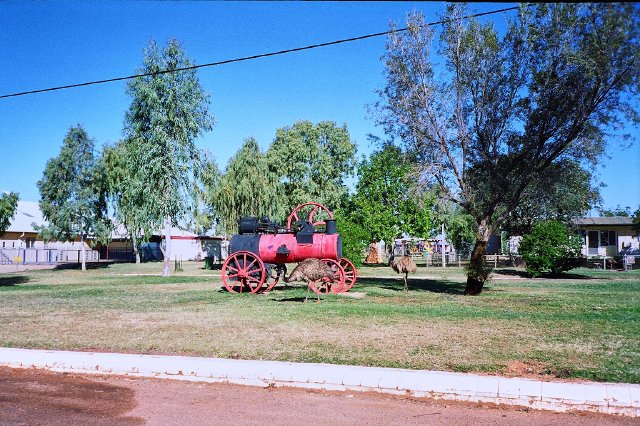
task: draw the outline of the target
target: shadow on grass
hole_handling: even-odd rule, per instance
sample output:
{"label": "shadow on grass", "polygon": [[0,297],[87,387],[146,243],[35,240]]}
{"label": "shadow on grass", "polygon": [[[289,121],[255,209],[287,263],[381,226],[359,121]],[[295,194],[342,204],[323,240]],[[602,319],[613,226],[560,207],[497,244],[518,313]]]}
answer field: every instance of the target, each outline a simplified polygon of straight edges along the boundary
{"label": "shadow on grass", "polygon": [[9,276],[0,276],[0,287],[6,287],[13,286],[26,283],[30,281],[29,277],[21,275],[11,275]]}
{"label": "shadow on grass", "polygon": [[[571,273],[564,273],[556,274],[546,273],[539,276],[538,278],[553,279],[582,279],[586,280],[593,279],[593,277],[581,274]],[[532,278],[530,274],[525,271],[512,269],[501,269],[494,272],[500,275],[515,276],[523,278]]]}
{"label": "shadow on grass", "polygon": [[[103,261],[99,262],[86,262],[86,270],[95,270],[107,268],[117,262],[109,261]],[[55,266],[54,270],[81,270],[81,263],[63,263]]]}
{"label": "shadow on grass", "polygon": [[[463,294],[465,289],[465,283],[461,283],[442,280],[436,280],[409,276],[408,281],[409,291],[424,291],[436,293],[457,294]],[[376,286],[381,288],[400,292],[404,290],[404,282],[402,278],[394,279],[383,278],[363,277],[359,277],[356,284]]]}
{"label": "shadow on grass", "polygon": [[[286,298],[274,300],[277,302],[291,302],[302,303],[306,302],[304,297],[292,297],[290,298]],[[310,296],[308,301],[313,301],[317,300],[315,294],[313,295],[314,297],[313,298]]]}

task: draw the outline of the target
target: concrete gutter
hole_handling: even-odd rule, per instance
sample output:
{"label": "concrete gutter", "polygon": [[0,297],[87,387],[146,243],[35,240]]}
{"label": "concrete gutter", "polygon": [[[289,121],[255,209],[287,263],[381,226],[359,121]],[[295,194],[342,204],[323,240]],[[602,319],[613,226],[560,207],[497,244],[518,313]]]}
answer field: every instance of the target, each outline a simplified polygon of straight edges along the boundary
{"label": "concrete gutter", "polygon": [[470,402],[482,402],[529,407],[536,409],[564,412],[571,411],[587,411],[636,417],[640,417],[640,385],[630,384],[583,382],[551,382],[538,380],[434,371],[269,361],[239,360],[178,356],[58,351],[0,348],[0,365],[18,368],[40,368],[55,371],[89,374],[110,374],[210,382],[220,382],[258,386],[285,386],[342,391],[367,391]]}

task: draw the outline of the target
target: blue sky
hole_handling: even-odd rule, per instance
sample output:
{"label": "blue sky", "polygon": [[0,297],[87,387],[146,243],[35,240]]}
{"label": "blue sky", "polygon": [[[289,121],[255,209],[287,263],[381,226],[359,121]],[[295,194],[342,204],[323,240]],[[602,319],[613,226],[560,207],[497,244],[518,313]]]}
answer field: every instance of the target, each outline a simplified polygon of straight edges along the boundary
{"label": "blue sky", "polygon": [[[198,64],[292,48],[387,30],[391,20],[403,25],[405,14],[413,9],[423,10],[428,21],[435,21],[445,3],[381,2],[0,2],[0,95],[133,74],[141,64],[143,49],[152,38],[162,46],[171,38],[180,39],[190,57]],[[367,115],[365,106],[378,100],[375,91],[383,86],[381,57],[384,52],[384,36],[346,44],[199,70],[200,83],[211,96],[211,109],[216,121],[215,128],[197,141],[198,146],[211,152],[222,169],[247,137],[255,137],[264,151],[272,141],[277,129],[304,118],[316,122],[329,119],[347,125],[361,155],[373,151],[367,139],[368,134],[383,134]],[[24,200],[38,201],[39,196],[36,184],[48,159],[57,155],[68,128],[79,123],[83,125],[99,146],[121,139],[123,118],[130,101],[125,92],[125,81],[12,98],[0,99],[0,191],[17,191]],[[603,160],[596,173],[606,186],[602,191],[605,207],[628,206],[635,210],[640,204],[640,143],[625,150],[613,140],[609,148],[610,159]],[[471,10],[482,12],[512,6],[505,3],[471,4]],[[508,12],[485,17],[501,27]]]}

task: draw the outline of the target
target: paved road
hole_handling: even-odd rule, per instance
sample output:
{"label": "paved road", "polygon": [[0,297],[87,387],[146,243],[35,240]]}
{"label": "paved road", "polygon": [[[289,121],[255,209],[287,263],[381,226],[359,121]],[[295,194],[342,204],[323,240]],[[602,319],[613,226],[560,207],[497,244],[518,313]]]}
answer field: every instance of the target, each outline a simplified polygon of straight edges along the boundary
{"label": "paved road", "polygon": [[168,380],[132,378],[120,376],[94,376],[0,367],[0,425],[7,425],[159,425],[369,425],[624,425],[639,424],[638,419],[600,415],[591,413],[565,414],[509,408],[499,408],[486,405],[450,403],[366,393],[325,392],[286,388],[265,388]]}

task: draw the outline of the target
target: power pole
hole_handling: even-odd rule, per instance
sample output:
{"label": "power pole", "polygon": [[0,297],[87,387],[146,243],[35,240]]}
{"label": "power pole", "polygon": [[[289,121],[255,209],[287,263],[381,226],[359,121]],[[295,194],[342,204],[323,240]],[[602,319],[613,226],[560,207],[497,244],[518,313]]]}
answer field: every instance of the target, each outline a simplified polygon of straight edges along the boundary
{"label": "power pole", "polygon": [[442,227],[442,267],[445,268],[446,268],[446,263],[445,244],[445,226],[443,222]]}

